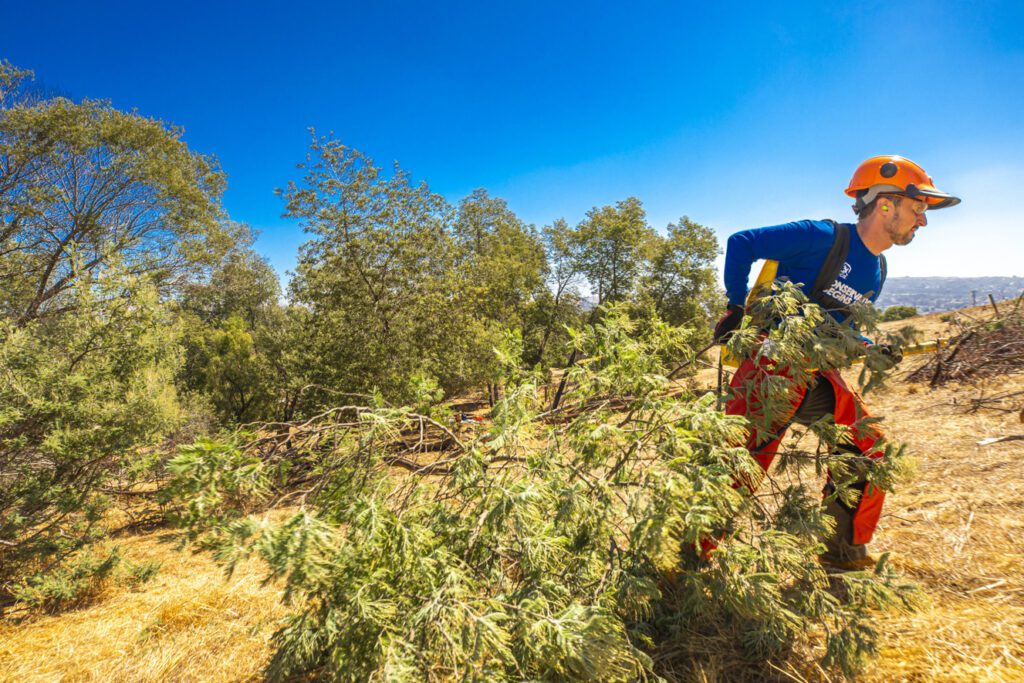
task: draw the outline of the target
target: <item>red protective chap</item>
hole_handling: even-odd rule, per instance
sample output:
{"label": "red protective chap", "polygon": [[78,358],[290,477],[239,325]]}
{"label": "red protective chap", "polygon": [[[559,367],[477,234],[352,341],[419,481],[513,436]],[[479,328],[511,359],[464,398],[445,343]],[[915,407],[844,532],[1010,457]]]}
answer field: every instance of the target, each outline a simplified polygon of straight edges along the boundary
{"label": "red protective chap", "polygon": [[[850,436],[857,451],[873,459],[882,458],[883,452],[873,447],[883,436],[874,425],[860,423],[868,414],[865,405],[858,395],[848,387],[837,370],[828,370],[817,375],[832,384],[835,396],[835,424],[851,426]],[[760,388],[765,379],[774,376],[787,376],[786,372],[764,361],[759,364],[749,357],[742,362],[733,377],[730,386],[733,396],[726,405],[726,414],[755,416],[762,411]],[[759,434],[753,429],[746,446],[762,468],[767,469],[775,458],[779,445],[808,389],[794,387],[791,394],[790,411],[773,424],[771,433]],[[869,544],[879,520],[885,496],[884,491],[869,483],[865,487],[853,516],[853,545]],[[745,486],[753,491],[758,483],[745,481],[735,486]]]}

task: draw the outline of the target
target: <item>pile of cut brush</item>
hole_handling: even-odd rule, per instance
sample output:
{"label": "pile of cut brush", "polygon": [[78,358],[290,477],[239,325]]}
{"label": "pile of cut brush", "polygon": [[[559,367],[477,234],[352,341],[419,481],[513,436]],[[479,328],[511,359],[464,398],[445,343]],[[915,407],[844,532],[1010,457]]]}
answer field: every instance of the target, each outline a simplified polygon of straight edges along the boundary
{"label": "pile of cut brush", "polygon": [[972,380],[1024,370],[1024,314],[1021,310],[1022,297],[1018,299],[1009,314],[997,315],[988,321],[964,320],[959,314],[953,318],[953,322],[959,329],[959,333],[952,338],[947,349],[939,352],[925,364],[908,375],[908,381],[928,381],[932,387],[951,381]]}

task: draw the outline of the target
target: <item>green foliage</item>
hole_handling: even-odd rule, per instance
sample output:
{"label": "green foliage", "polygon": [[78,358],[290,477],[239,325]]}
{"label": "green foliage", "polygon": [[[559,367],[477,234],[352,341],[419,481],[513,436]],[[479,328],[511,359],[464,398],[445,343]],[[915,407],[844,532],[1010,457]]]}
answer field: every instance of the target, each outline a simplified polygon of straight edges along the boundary
{"label": "green foliage", "polygon": [[12,591],[14,599],[24,605],[51,613],[71,608],[80,607],[92,602],[104,589],[123,559],[116,550],[100,557],[90,550],[85,550],[75,556],[68,562],[61,565],[56,571],[31,577],[23,583],[13,586]]}
{"label": "green foliage", "polygon": [[915,307],[909,306],[897,305],[886,308],[881,314],[880,321],[895,321],[917,316],[919,311]]}
{"label": "green foliage", "polygon": [[102,518],[109,502],[101,490],[105,481],[131,467],[131,460],[140,447],[154,445],[177,424],[180,415],[172,378],[179,362],[175,338],[153,290],[113,270],[87,281],[80,278],[64,299],[75,309],[75,315],[52,317],[17,326],[8,321],[0,321],[0,405],[4,406],[0,423],[0,525],[0,605],[10,601],[14,585],[38,579],[106,533]]}
{"label": "green foliage", "polygon": [[51,614],[70,609],[83,607],[96,601],[113,584],[135,588],[155,577],[161,566],[159,562],[152,561],[137,564],[125,559],[119,549],[106,550],[99,545],[83,549],[58,566],[52,572],[36,574],[11,587],[12,596],[20,605]]}
{"label": "green foliage", "polygon": [[562,218],[543,229],[542,238],[546,259],[545,269],[546,285],[538,290],[524,312],[524,359],[528,365],[539,365],[543,367],[555,367],[565,362],[565,349],[568,342],[567,327],[577,327],[582,320],[581,298],[575,286],[581,277],[578,247],[574,232]]}
{"label": "green foliage", "polygon": [[0,214],[0,282],[0,312],[20,326],[40,316],[70,313],[68,295],[76,279],[102,269],[115,258],[133,275],[147,275],[157,286],[170,287],[222,249],[231,238],[221,220],[219,197],[224,181],[213,160],[191,152],[179,138],[180,132],[161,123],[93,101],[76,104],[60,98],[31,106],[0,110]]}
{"label": "green foliage", "polygon": [[633,293],[646,261],[646,257],[655,233],[646,221],[646,215],[639,200],[633,196],[610,206],[592,208],[572,235],[579,271],[587,280],[597,299],[597,305],[625,300]]}
{"label": "green foliage", "polygon": [[543,284],[542,279],[545,266],[545,255],[542,242],[534,227],[525,225],[508,207],[504,200],[490,197],[486,190],[478,189],[460,202],[453,228],[455,238],[463,253],[465,283],[462,288],[463,299],[476,316],[499,323],[503,328],[518,328],[522,326],[524,307]]}
{"label": "green foliage", "polygon": [[186,500],[189,504],[177,514],[178,521],[188,527],[223,525],[248,510],[269,491],[269,482],[262,462],[253,456],[241,453],[237,444],[202,440],[189,445],[181,447],[179,453],[167,463],[167,469],[174,477],[171,484],[160,493],[163,501]]}
{"label": "green foliage", "polygon": [[669,224],[667,236],[656,235],[652,240],[649,270],[641,282],[640,301],[651,301],[659,318],[673,325],[688,325],[698,328],[709,328],[713,317],[719,313],[721,295],[713,263],[718,253],[718,244],[713,231],[683,216],[678,224]]}
{"label": "green foliage", "polygon": [[465,364],[487,327],[472,324],[472,310],[455,277],[459,250],[451,234],[452,211],[443,198],[410,181],[407,173],[397,167],[389,178],[365,156],[330,139],[314,138],[303,184],[290,183],[284,193],[288,215],[302,220],[304,228],[316,236],[301,249],[296,275],[290,286],[293,301],[310,312],[303,329],[307,368],[316,368],[313,384],[366,394],[376,388],[389,397],[409,398],[409,379],[419,370],[437,377],[450,389],[474,378],[477,369]]}
{"label": "green foliage", "polygon": [[461,201],[456,211],[424,184],[412,185],[406,172],[396,166],[389,177],[364,155],[333,140],[314,137],[302,183],[291,183],[283,193],[289,215],[298,218],[315,238],[303,246],[296,275],[290,286],[302,352],[289,364],[291,377],[301,376],[307,413],[330,403],[332,391],[366,394],[378,389],[389,400],[410,401],[414,390],[411,379],[421,373],[436,378],[445,393],[494,384],[501,371],[493,356],[506,328],[520,331],[526,341],[523,351],[528,362],[549,365],[563,357],[566,324],[578,321],[580,299],[569,287],[581,267],[579,230],[547,230],[543,235],[517,218],[504,202],[479,189]]}
{"label": "green foliage", "polygon": [[273,382],[273,370],[266,355],[258,352],[255,334],[241,317],[233,316],[215,326],[196,326],[189,339],[188,384],[204,393],[210,400],[223,423],[236,424],[273,417],[276,400]]}
{"label": "green foliage", "polygon": [[18,68],[14,66],[6,60],[0,60],[0,109],[7,108],[13,105],[20,88],[22,88],[24,83],[31,80],[34,76],[32,71]]}
{"label": "green foliage", "polygon": [[[612,307],[592,326],[571,335],[584,360],[570,370],[569,391],[559,415],[544,414],[536,375],[518,367],[523,340],[511,334],[501,349],[508,391],[494,409],[489,429],[467,440],[409,410],[378,402],[358,409],[345,408],[293,428],[288,438],[310,442],[299,459],[311,474],[302,511],[280,525],[241,516],[245,509],[191,518],[192,534],[203,533],[229,567],[243,556],[258,554],[284,586],[297,612],[276,635],[278,649],[267,673],[274,681],[304,675],[331,680],[635,680],[655,677],[662,664],[685,666],[684,652],[732,642],[739,661],[784,658],[814,627],[826,627],[827,665],[851,672],[875,646],[867,612],[881,605],[908,605],[908,591],[881,562],[875,572],[830,577],[816,561],[832,521],[821,513],[816,484],[799,482],[777,490],[772,503],[743,494],[732,485],[737,478],[761,476],[760,468],[743,447],[747,421],[717,411],[715,397],[666,394],[665,358],[693,355],[698,333],[663,323],[631,319],[624,307]],[[203,474],[209,467],[196,459],[176,462],[179,481],[207,481],[214,487],[185,488],[182,504],[193,510],[229,499],[234,474],[223,485]],[[804,353],[790,347],[804,338],[801,324],[822,325],[820,313],[785,294],[777,306],[804,308],[804,319],[775,340],[781,359]],[[443,439],[447,451],[395,449],[425,428]],[[225,467],[236,461],[245,482],[258,464],[224,444]],[[722,539],[709,563],[697,563],[692,547],[708,537]],[[832,466],[834,457],[827,451],[801,456],[814,467]],[[400,461],[413,475],[395,476],[391,468]],[[841,360],[831,349],[816,358]]]}
{"label": "green foliage", "polygon": [[106,534],[107,487],[116,477],[128,481],[156,459],[149,452],[180,423],[180,410],[174,379],[181,362],[178,333],[165,299],[218,258],[236,237],[232,226],[223,220],[219,197],[224,181],[213,159],[191,152],[180,139],[180,131],[134,113],[119,112],[107,103],[24,96],[23,81],[29,74],[2,63],[0,71],[0,311],[0,610],[18,600],[49,609],[76,602],[76,595],[90,593],[90,572],[100,584],[110,568],[109,559],[87,549]]}
{"label": "green foliage", "polygon": [[[560,220],[539,232],[481,189],[453,207],[397,166],[387,175],[366,156],[329,138],[314,137],[302,180],[281,191],[288,211],[309,233],[284,307],[275,273],[253,250],[250,230],[227,220],[219,203],[225,180],[214,159],[189,151],[178,130],[100,102],[26,96],[29,73],[2,62],[0,66],[0,584],[0,610],[16,603],[51,611],[87,603],[114,579],[141,584],[158,566],[133,565],[102,545],[111,484],[129,482],[160,461],[155,448],[183,421],[176,381],[226,425],[278,419],[222,439],[198,439],[166,464],[174,481],[161,493],[191,537],[228,566],[251,554],[263,558],[297,612],[279,632],[270,677],[310,676],[338,680],[632,680],[652,678],[696,641],[736,643],[737,652],[756,659],[782,657],[819,625],[827,631],[825,664],[850,675],[876,647],[868,610],[909,604],[909,590],[882,561],[872,573],[828,577],[815,560],[830,524],[809,484],[774,485],[772,502],[744,495],[734,484],[763,475],[741,444],[750,426],[761,428],[780,411],[792,382],[807,382],[806,367],[840,367],[863,355],[866,389],[882,382],[892,362],[788,287],[761,301],[731,345],[794,371],[768,387],[762,413],[747,421],[721,414],[713,396],[669,395],[665,373],[706,342],[706,322],[718,294],[711,265],[718,248],[711,231],[685,217],[662,237],[651,228],[636,197],[591,210],[575,229]],[[794,445],[780,460],[780,468],[832,470],[848,503],[857,477],[889,489],[900,479],[902,450],[890,444],[881,463],[840,452],[848,432],[825,421],[813,428],[826,446],[810,453]],[[486,427],[468,431],[453,423],[445,395],[484,384],[505,389]],[[559,411],[547,411],[541,386],[570,347],[581,360],[565,372],[569,389]],[[281,525],[257,520],[250,514],[285,498],[301,509]],[[692,548],[707,538],[722,539],[710,562],[699,563]],[[583,282],[600,304],[581,328]],[[873,330],[872,311],[857,309],[855,320]],[[358,405],[330,406],[355,394]]]}
{"label": "green foliage", "polygon": [[206,323],[223,322],[232,317],[240,317],[251,330],[271,318],[278,307],[281,290],[276,273],[266,260],[254,252],[252,247],[255,237],[245,225],[231,224],[231,231],[234,242],[226,253],[210,268],[208,276],[202,279],[189,282],[183,286],[182,308]]}

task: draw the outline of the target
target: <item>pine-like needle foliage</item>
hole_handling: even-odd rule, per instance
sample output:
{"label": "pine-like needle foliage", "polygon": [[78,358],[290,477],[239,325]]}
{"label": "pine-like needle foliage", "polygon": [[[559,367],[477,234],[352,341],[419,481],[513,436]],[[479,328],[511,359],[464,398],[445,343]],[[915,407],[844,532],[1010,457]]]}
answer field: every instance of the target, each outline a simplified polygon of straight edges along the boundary
{"label": "pine-like needle foliage", "polygon": [[[911,592],[882,562],[876,571],[830,577],[815,560],[831,521],[821,513],[818,480],[764,488],[769,497],[752,497],[733,486],[736,480],[762,476],[759,467],[743,447],[748,422],[717,410],[716,396],[666,392],[668,360],[693,355],[693,331],[657,323],[637,326],[622,309],[611,307],[597,324],[573,335],[583,361],[569,371],[569,391],[558,413],[545,413],[538,377],[515,367],[521,341],[512,334],[498,354],[506,364],[506,391],[486,429],[468,434],[410,409],[376,405],[340,408],[310,421],[250,436],[247,442],[188,450],[173,463],[187,524],[229,566],[246,555],[262,556],[298,611],[277,634],[278,649],[268,669],[272,680],[304,675],[331,680],[641,680],[680,676],[711,643],[745,665],[786,657],[815,631],[826,633],[825,664],[851,673],[876,645],[868,611],[882,604],[908,605]],[[819,350],[804,329],[826,326],[821,313],[786,291],[775,304],[804,314],[778,327],[771,347],[802,361],[841,357],[835,345],[854,348],[851,330],[839,329]],[[246,490],[265,499],[285,480],[303,503],[301,511],[280,525],[246,515],[228,500]],[[722,540],[709,561],[699,562],[692,548],[708,537]],[[874,464],[871,477],[885,482],[900,459],[895,449],[890,460]],[[832,457],[827,448],[818,453],[792,453],[824,466]],[[736,346],[755,343],[752,334],[743,333]],[[210,474],[226,467],[237,474]]]}

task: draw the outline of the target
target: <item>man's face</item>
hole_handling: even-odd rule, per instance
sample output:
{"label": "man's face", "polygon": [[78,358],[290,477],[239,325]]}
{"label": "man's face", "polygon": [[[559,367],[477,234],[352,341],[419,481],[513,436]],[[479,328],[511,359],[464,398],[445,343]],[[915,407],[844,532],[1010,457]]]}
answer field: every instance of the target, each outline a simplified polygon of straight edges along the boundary
{"label": "man's face", "polygon": [[886,198],[889,200],[890,210],[884,224],[887,235],[895,245],[905,245],[910,243],[913,239],[917,229],[927,224],[925,213],[927,206],[925,201],[902,196],[892,196]]}

